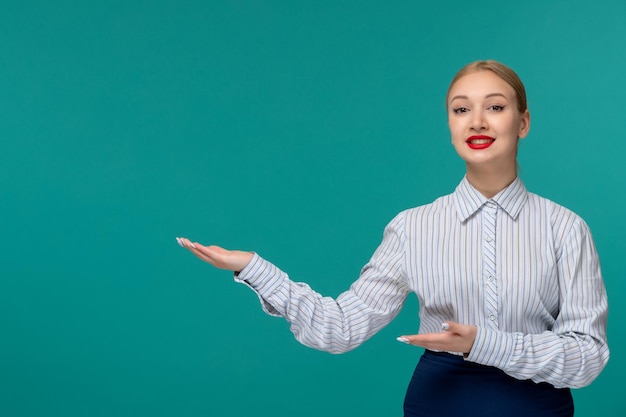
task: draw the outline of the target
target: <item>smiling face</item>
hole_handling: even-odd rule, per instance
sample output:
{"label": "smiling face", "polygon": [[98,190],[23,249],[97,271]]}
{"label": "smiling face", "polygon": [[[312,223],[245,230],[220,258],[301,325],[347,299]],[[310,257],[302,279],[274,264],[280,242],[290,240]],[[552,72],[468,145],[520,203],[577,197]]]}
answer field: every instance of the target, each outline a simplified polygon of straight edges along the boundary
{"label": "smiling face", "polygon": [[527,110],[521,111],[518,107],[518,102],[514,88],[493,72],[488,70],[467,73],[456,80],[449,90],[447,103],[448,113],[448,122],[453,144],[458,154],[466,163],[468,173],[486,170],[505,175],[516,175],[517,140],[526,136],[530,127],[530,116]]}

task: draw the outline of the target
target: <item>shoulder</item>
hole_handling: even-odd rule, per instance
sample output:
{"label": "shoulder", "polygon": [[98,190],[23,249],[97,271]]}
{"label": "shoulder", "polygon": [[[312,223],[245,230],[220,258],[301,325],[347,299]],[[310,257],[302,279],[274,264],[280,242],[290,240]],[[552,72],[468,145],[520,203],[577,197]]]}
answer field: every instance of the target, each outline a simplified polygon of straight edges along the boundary
{"label": "shoulder", "polygon": [[406,209],[398,214],[408,217],[423,215],[425,213],[434,212],[438,212],[442,210],[446,210],[448,208],[454,208],[455,206],[454,194],[450,194],[439,197],[430,203],[425,204]]}
{"label": "shoulder", "polygon": [[432,225],[445,219],[457,219],[456,204],[454,198],[454,194],[449,194],[440,197],[430,203],[406,209],[397,214],[390,224],[405,229],[411,230],[427,224]]}
{"label": "shoulder", "polygon": [[527,211],[527,215],[543,217],[548,221],[554,233],[564,237],[573,233],[582,234],[586,234],[590,233],[588,226],[582,217],[570,209],[549,199],[530,192],[528,192]]}
{"label": "shoulder", "polygon": [[449,208],[455,208],[455,203],[454,192],[437,198],[432,202],[407,209],[402,212],[407,216],[411,216],[418,215],[424,213],[431,212],[435,212]]}

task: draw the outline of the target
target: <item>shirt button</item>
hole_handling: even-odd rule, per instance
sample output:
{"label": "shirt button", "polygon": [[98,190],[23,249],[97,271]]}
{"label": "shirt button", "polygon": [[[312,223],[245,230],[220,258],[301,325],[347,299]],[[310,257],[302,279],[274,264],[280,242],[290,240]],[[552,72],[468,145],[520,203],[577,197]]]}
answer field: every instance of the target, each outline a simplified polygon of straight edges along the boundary
{"label": "shirt button", "polygon": [[495,278],[494,276],[490,275],[488,278],[489,283],[490,282],[493,282]]}
{"label": "shirt button", "polygon": [[495,321],[496,320],[496,316],[494,314],[490,314],[489,317],[489,318],[491,321]]}
{"label": "shirt button", "polygon": [[484,239],[488,242],[490,242],[494,239],[493,238],[492,236],[488,236]]}

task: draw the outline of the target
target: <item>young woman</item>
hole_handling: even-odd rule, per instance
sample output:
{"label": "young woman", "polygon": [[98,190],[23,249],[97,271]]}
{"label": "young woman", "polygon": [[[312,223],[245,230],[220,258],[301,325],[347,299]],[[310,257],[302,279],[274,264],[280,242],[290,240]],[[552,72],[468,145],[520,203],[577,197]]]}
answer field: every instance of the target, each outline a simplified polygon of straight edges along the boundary
{"label": "young woman", "polygon": [[408,387],[404,406],[405,416],[525,416],[573,416],[573,402],[569,388],[587,386],[597,377],[608,361],[609,352],[606,340],[607,299],[597,254],[589,229],[582,219],[562,206],[527,191],[517,175],[517,142],[526,136],[531,125],[524,86],[513,70],[495,61],[477,61],[461,69],[451,83],[447,97],[448,121],[454,148],[466,164],[466,174],[454,192],[426,205],[400,212],[386,227],[383,240],[350,289],[335,299],[320,296],[307,285],[291,281],[285,273],[255,253],[228,250],[177,238],[179,244],[215,267],[235,271],[236,280],[250,286],[259,296],[266,313],[287,318],[296,339],[308,346],[337,354],[357,347],[397,316],[409,292],[417,293],[420,307],[420,334],[398,337],[399,341],[426,348]]}

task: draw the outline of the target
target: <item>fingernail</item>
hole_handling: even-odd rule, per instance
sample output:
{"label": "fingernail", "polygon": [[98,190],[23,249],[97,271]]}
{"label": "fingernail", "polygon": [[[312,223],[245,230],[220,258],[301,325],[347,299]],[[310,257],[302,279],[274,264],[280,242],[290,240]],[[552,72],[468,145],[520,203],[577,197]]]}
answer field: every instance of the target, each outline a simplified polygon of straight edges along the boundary
{"label": "fingernail", "polygon": [[396,340],[403,343],[407,343],[408,345],[409,341],[406,337],[397,337],[397,339]]}
{"label": "fingernail", "polygon": [[179,246],[184,247],[184,246],[181,240],[179,239],[181,238],[176,237],[176,240]]}
{"label": "fingernail", "polygon": [[441,327],[442,331],[446,331],[449,330],[449,326],[450,327],[448,323],[442,323]]}
{"label": "fingernail", "polygon": [[197,247],[192,243],[190,243],[190,246],[195,249]]}

